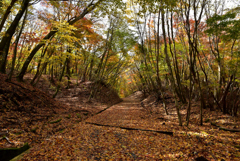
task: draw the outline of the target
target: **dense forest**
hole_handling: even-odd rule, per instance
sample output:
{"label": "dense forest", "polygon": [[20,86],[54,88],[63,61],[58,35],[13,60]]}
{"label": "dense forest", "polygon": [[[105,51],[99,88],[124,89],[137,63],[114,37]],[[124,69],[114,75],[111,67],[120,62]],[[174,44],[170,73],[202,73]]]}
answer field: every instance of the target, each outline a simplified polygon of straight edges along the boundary
{"label": "dense forest", "polygon": [[[227,116],[236,121],[239,117],[240,105],[240,52],[238,48],[240,41],[240,10],[238,1],[217,0],[92,0],[0,0],[0,70],[2,82],[15,84],[23,88],[31,88],[39,87],[43,80],[49,82],[49,89],[53,91],[49,97],[60,99],[67,90],[75,89],[81,85],[82,90],[89,89],[89,94],[84,96],[88,104],[93,101],[103,92],[107,94],[107,90],[114,92],[105,97],[110,97],[114,95],[114,99],[120,100],[116,93],[122,98],[131,97],[129,102],[133,101],[132,96],[141,91],[143,98],[151,97],[162,110],[162,114],[170,117],[172,113],[176,113],[176,126],[189,127],[192,119],[198,118],[196,124],[202,126],[208,122],[213,126],[228,132],[239,132],[240,126],[228,127],[222,127],[214,122],[210,122],[208,116],[204,115],[204,111],[209,111],[222,116]],[[12,100],[16,104],[12,99],[14,95],[6,99],[4,90],[5,86],[3,84],[0,89],[0,100]],[[0,103],[1,111],[6,111],[10,109],[7,104]],[[150,106],[145,101],[138,105],[144,109]],[[230,156],[230,160],[240,156],[239,152],[234,156]],[[90,87],[87,82],[93,82]],[[26,87],[22,84],[32,85]],[[154,113],[150,109],[150,114]]]}

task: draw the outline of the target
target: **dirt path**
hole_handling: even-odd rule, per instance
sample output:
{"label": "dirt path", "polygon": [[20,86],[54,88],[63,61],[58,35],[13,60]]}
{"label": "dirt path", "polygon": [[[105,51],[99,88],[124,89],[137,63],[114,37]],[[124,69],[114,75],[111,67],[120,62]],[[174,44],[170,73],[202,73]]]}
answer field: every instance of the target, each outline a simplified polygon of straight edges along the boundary
{"label": "dirt path", "polygon": [[[62,132],[50,137],[42,142],[40,145],[32,148],[31,153],[27,154],[23,160],[193,160],[198,157],[204,157],[210,160],[219,160],[223,159],[228,160],[238,160],[240,154],[236,146],[239,142],[239,134],[227,132],[221,132],[216,128],[209,129],[209,126],[198,127],[196,126],[192,126],[188,129],[185,127],[179,127],[176,122],[172,122],[171,117],[165,117],[163,113],[160,120],[148,117],[146,112],[141,106],[139,93],[134,93],[136,94],[126,98],[121,102],[94,116],[69,128]],[[149,131],[133,130],[128,130],[114,127],[98,126],[86,123],[86,122],[112,126],[135,128],[150,130],[173,131],[173,135],[168,135]]]}
{"label": "dirt path", "polygon": [[177,120],[176,116],[178,115],[174,114],[170,115],[172,116],[166,116],[162,110],[163,114],[161,116],[156,118],[152,117],[148,117],[148,113],[144,109],[141,104],[142,93],[141,92],[137,92],[132,95],[126,98],[124,98],[122,102],[112,106],[103,112],[92,117],[86,120],[87,123],[89,123],[105,125],[130,128],[135,128],[147,130],[164,131],[172,132],[172,129],[168,127],[171,127],[177,125],[177,123],[167,122],[169,117],[170,118],[176,120]]}
{"label": "dirt path", "polygon": [[[26,157],[28,159],[53,160],[51,159],[66,160],[70,159],[77,160],[117,160],[153,160],[162,158],[164,153],[167,154],[169,149],[165,148],[165,150],[160,150],[160,147],[172,146],[174,147],[179,142],[179,138],[174,138],[171,136],[150,131],[128,130],[113,127],[97,126],[89,124],[85,122],[114,126],[146,129],[150,130],[151,124],[146,125],[143,118],[144,114],[143,109],[140,104],[141,100],[141,93],[136,93],[122,100],[123,101],[94,116],[75,126],[62,134],[56,135],[43,142],[40,147],[34,147],[33,152]],[[174,152],[172,148],[170,155]],[[164,158],[172,158],[167,156]],[[160,142],[164,141],[163,144]]]}
{"label": "dirt path", "polygon": [[122,102],[111,107],[103,112],[92,117],[86,120],[86,122],[96,123],[101,124],[107,125],[133,127],[131,126],[137,125],[139,128],[139,119],[140,121],[142,116],[142,112],[143,108],[140,105],[141,97],[141,93],[137,93],[126,98],[124,98]]}
{"label": "dirt path", "polygon": [[[24,106],[25,112],[20,113],[13,110],[2,115],[1,119],[7,123],[17,122],[15,129],[10,129],[9,139],[17,145],[28,142],[31,147],[30,151],[22,160],[108,160],[193,160],[198,157],[202,156],[209,160],[240,160],[240,133],[235,133],[221,130],[217,127],[210,124],[215,121],[217,125],[233,129],[239,129],[240,120],[227,115],[223,115],[220,111],[211,111],[208,109],[204,109],[204,125],[199,127],[199,102],[193,103],[190,124],[188,127],[184,126],[178,126],[178,122],[174,102],[170,93],[167,99],[167,108],[170,115],[166,115],[162,107],[161,103],[157,105],[155,96],[150,96],[140,103],[142,93],[138,92],[124,99],[121,103],[111,106],[111,105],[120,101],[119,97],[103,85],[102,90],[98,92],[97,98],[90,102],[87,101],[90,93],[91,82],[80,83],[78,87],[63,90],[58,96],[60,103],[46,96],[42,92],[22,84],[14,88],[3,80],[2,89],[16,93],[19,102],[23,98],[26,102],[19,103],[14,99],[8,103],[15,103],[14,107],[18,108],[19,104]],[[180,109],[182,117],[183,123],[185,125],[186,109],[184,106]],[[167,131],[172,132],[170,136],[156,131]],[[2,139],[1,145],[9,145],[6,139]],[[1,100],[9,100],[13,98],[13,94],[8,96]],[[31,122],[34,118],[41,121]],[[49,106],[52,101],[55,106]],[[34,101],[30,103],[29,99]],[[28,93],[31,88],[32,92]],[[31,115],[27,114],[32,111]],[[41,116],[37,117],[41,112]]]}

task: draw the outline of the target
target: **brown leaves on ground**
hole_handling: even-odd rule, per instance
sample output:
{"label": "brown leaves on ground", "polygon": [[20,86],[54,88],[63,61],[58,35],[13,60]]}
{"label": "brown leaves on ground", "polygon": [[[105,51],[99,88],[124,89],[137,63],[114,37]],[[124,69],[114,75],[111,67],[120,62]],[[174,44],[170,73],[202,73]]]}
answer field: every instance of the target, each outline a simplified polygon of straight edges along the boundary
{"label": "brown leaves on ground", "polygon": [[[53,135],[58,132],[62,132],[73,125],[82,121],[96,113],[121,100],[113,91],[111,91],[106,87],[102,87],[101,91],[110,92],[113,96],[103,100],[104,95],[98,95],[97,99],[93,100],[91,104],[87,102],[90,93],[91,83],[82,83],[76,87],[68,89],[63,88],[56,99],[52,99],[51,95],[55,92],[47,80],[45,75],[36,88],[27,83],[20,83],[13,79],[13,81],[6,83],[7,75],[3,74],[0,74],[0,131],[4,132],[8,131],[8,139],[15,144],[11,144],[5,139],[0,139],[0,148],[5,148],[22,146],[26,141],[32,146],[36,146],[43,140]],[[26,82],[30,82],[31,75],[27,75],[27,79]]]}
{"label": "brown leaves on ground", "polygon": [[[21,83],[14,80],[10,82],[6,82],[7,75],[0,74],[1,79],[0,82],[0,111],[1,109],[0,118],[0,129],[8,130],[11,135],[10,139],[18,146],[24,143],[22,142],[27,142],[31,143],[41,139],[42,135],[38,135],[38,131],[41,131],[45,123],[52,119],[54,115],[58,113],[62,113],[62,111],[65,111],[65,107],[61,105],[56,101],[52,99],[42,91],[27,84]],[[3,147],[13,146],[6,143],[2,142],[0,144],[1,149]]]}
{"label": "brown leaves on ground", "polygon": [[[63,104],[68,104],[68,106],[59,106],[55,109],[55,102],[48,106],[45,104],[38,109],[52,109],[61,111],[48,117],[30,124],[26,121],[28,115],[21,113],[18,118],[25,124],[19,126],[19,131],[10,131],[9,139],[16,142],[29,142],[32,147],[29,153],[24,156],[21,160],[163,160],[193,160],[201,155],[208,160],[240,160],[240,134],[219,130],[219,128],[211,125],[211,122],[216,122],[219,126],[223,126],[229,128],[239,128],[239,118],[234,118],[224,115],[217,111],[204,110],[204,120],[205,122],[203,126],[199,126],[199,107],[198,103],[193,104],[193,108],[189,127],[184,126],[182,127],[178,126],[177,117],[174,106],[174,102],[172,98],[167,99],[167,107],[170,115],[165,115],[163,108],[161,104],[155,104],[154,99],[150,98],[143,101],[144,106],[141,106],[141,93],[137,92],[125,99],[121,102],[96,115],[96,112],[110,106],[105,104],[95,102],[87,103],[88,94],[90,82],[85,82],[85,84],[81,84],[76,88],[62,90],[57,99]],[[150,130],[169,131],[174,131],[173,136],[153,132],[121,129],[117,127],[126,127]],[[119,126],[113,127],[97,126],[84,123],[86,122],[96,123],[104,125]],[[3,114],[7,114],[9,120],[10,114],[17,113],[16,110],[5,110]],[[183,120],[185,119],[186,111],[186,107],[181,109]],[[41,92],[35,89],[38,93],[38,97],[45,98],[41,96]],[[119,99],[111,97],[112,99],[110,104]],[[108,96],[104,90],[99,92],[105,92],[102,97]],[[34,101],[28,105],[35,107]],[[7,117],[1,113],[1,118],[4,123],[3,117]],[[1,95],[1,99],[6,99],[6,96]],[[7,85],[0,88],[6,90]],[[54,100],[49,98],[44,102]],[[27,95],[28,92],[20,91]],[[36,98],[33,94],[30,98]]]}
{"label": "brown leaves on ground", "polygon": [[[59,133],[49,138],[42,141],[41,145],[33,147],[30,154],[26,155],[23,160],[102,160],[188,160],[193,160],[198,157],[202,156],[209,160],[218,160],[222,159],[227,160],[240,160],[240,151],[238,145],[240,144],[239,133],[234,133],[222,131],[210,125],[210,123],[205,123],[204,126],[198,126],[198,120],[193,110],[193,118],[189,127],[178,127],[176,120],[176,115],[173,110],[174,109],[173,104],[168,103],[168,108],[171,114],[170,116],[163,115],[163,110],[159,110],[158,114],[154,113],[150,114],[140,106],[140,94],[139,92],[123,100],[125,101],[115,105],[103,112],[87,119],[86,122],[90,122],[105,125],[110,125],[143,129],[167,131],[173,131],[175,135],[171,136],[152,132],[125,130],[125,129],[109,127],[90,125],[83,122],[76,124],[62,133]],[[208,117],[207,114],[210,111],[205,111],[205,116]],[[185,110],[181,110],[182,114]],[[152,114],[152,118],[148,116]]]}

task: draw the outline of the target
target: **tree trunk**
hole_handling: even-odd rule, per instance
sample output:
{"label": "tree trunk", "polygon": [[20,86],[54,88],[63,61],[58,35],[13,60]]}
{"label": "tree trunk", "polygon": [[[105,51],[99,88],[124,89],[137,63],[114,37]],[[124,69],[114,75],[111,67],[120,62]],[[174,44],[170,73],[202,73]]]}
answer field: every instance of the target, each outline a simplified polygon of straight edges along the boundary
{"label": "tree trunk", "polygon": [[[11,13],[11,10],[15,3],[16,2],[18,1],[16,0],[12,0],[10,4],[4,14],[1,19],[2,19],[1,23],[0,24],[0,34],[1,32],[6,20],[7,20],[8,15]],[[0,7],[1,9],[1,5]]]}
{"label": "tree trunk", "polygon": [[28,10],[26,9],[24,18],[22,24],[21,28],[15,42],[14,53],[13,54],[14,56],[13,57],[11,70],[8,77],[8,79],[10,82],[14,71],[14,70],[16,59],[17,52],[17,48],[19,41],[21,35],[24,28],[25,22],[26,22],[27,14]]}
{"label": "tree trunk", "polygon": [[28,6],[30,0],[23,0],[21,7],[21,8],[18,12],[10,26],[3,37],[0,43],[0,72],[2,73],[6,73],[6,69],[7,59],[10,43],[13,35],[14,34],[19,22]]}
{"label": "tree trunk", "polygon": [[[68,81],[66,89],[69,89],[70,87],[71,80],[70,79],[71,75],[70,68],[70,57],[69,55],[66,59],[66,64],[67,62],[66,67],[66,72]],[[71,52],[70,50],[69,52]]]}
{"label": "tree trunk", "polygon": [[[31,61],[39,49],[45,45],[45,42],[43,41],[41,41],[38,45],[34,47],[34,48],[31,52],[29,56],[27,58],[23,65],[21,70],[17,77],[18,81],[23,81],[23,78]],[[57,31],[50,31],[43,39],[43,40],[47,40],[51,38]]]}
{"label": "tree trunk", "polygon": [[[24,63],[22,68],[18,76],[17,77],[18,81],[23,81],[23,78],[27,70],[28,66],[35,55],[40,48],[45,45],[45,42],[44,41],[49,39],[55,35],[55,34],[59,31],[55,29],[55,30],[49,32],[38,45],[36,45]],[[76,22],[84,17],[85,15],[94,10],[97,5],[103,1],[104,0],[99,0],[94,4],[91,2],[83,11],[79,16],[72,20],[68,21],[69,24],[72,25]]]}
{"label": "tree trunk", "polygon": [[59,78],[59,80],[55,94],[54,93],[53,97],[54,99],[57,95],[59,91],[60,87],[60,83],[62,80],[64,73],[67,63],[67,60],[66,60],[63,67],[62,72]]}
{"label": "tree trunk", "polygon": [[165,21],[164,12],[162,9],[161,13],[162,17],[162,28],[164,40],[164,51],[165,57],[168,67],[168,69],[170,76],[171,85],[173,90],[175,101],[176,110],[178,115],[179,125],[182,126],[182,122],[181,115],[179,110],[180,106],[178,104],[177,95],[176,97],[177,91],[175,86],[174,77],[173,79],[173,74],[170,61],[168,54],[167,47],[166,33],[165,28]]}
{"label": "tree trunk", "polygon": [[40,73],[40,69],[42,60],[47,50],[47,46],[46,48],[42,50],[41,58],[40,59],[38,63],[37,70],[37,71],[34,77],[31,81],[30,84],[32,84],[32,85],[36,83],[34,83],[35,81],[38,77]]}

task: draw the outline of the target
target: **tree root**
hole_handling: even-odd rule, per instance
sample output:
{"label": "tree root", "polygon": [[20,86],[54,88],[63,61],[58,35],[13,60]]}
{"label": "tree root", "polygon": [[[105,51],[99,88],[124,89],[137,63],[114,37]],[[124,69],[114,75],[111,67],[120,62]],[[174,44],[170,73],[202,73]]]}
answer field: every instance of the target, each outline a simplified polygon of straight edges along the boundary
{"label": "tree root", "polygon": [[240,132],[240,130],[238,129],[230,129],[223,127],[220,126],[215,123],[211,122],[211,126],[212,125],[217,127],[221,130],[233,132]]}
{"label": "tree root", "polygon": [[141,129],[135,128],[123,127],[119,126],[107,125],[100,124],[88,122],[84,122],[87,124],[89,124],[99,126],[112,127],[128,130],[132,130],[147,131],[152,132],[161,133],[169,135],[171,135],[172,137],[173,133],[174,132],[163,131],[153,130]]}

